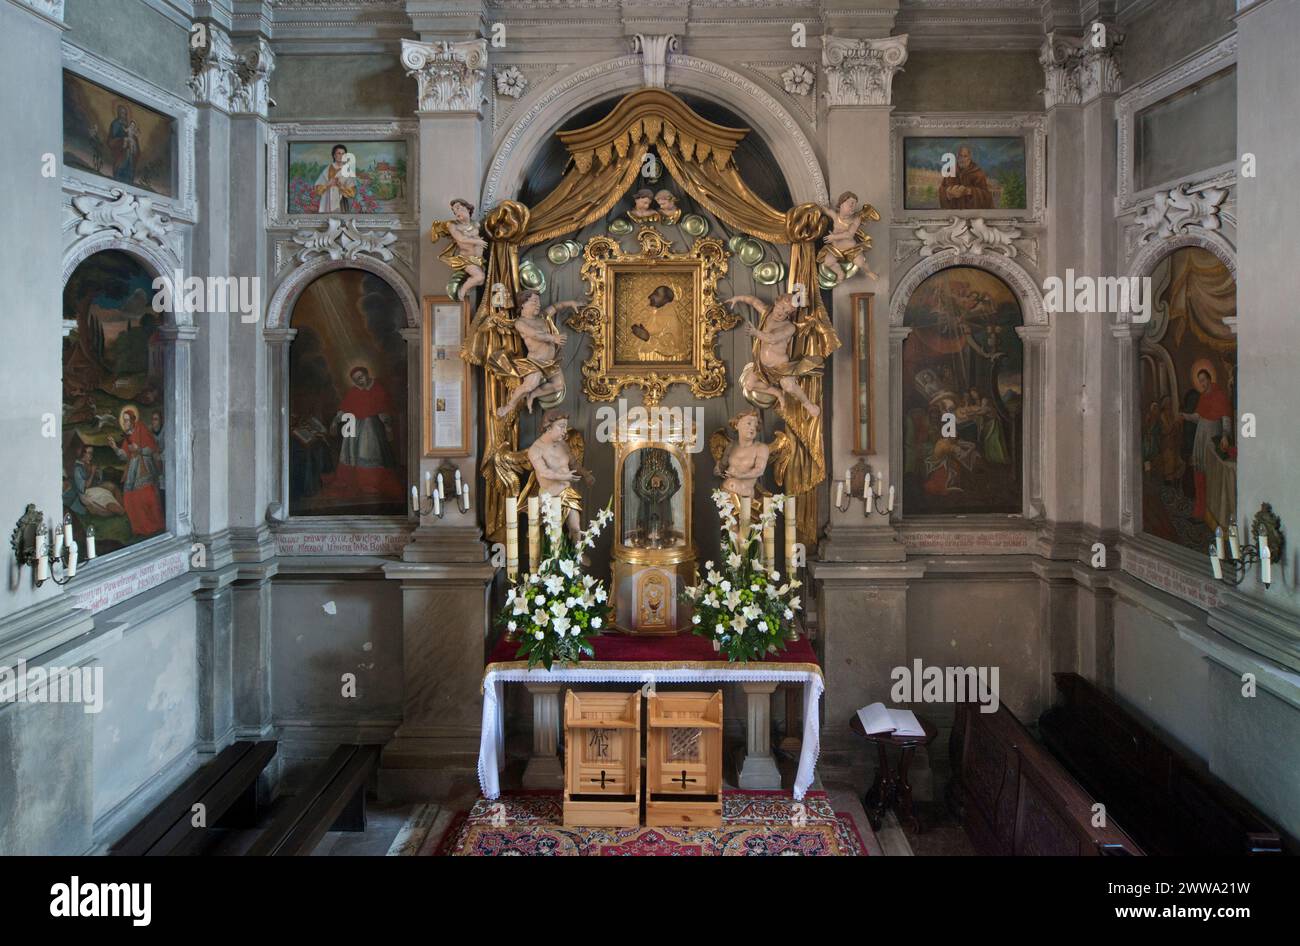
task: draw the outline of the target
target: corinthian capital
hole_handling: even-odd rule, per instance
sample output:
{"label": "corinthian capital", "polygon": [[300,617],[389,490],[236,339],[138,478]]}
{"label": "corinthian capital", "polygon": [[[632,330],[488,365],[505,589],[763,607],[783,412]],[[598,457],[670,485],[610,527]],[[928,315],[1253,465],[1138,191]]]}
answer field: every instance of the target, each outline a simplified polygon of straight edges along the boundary
{"label": "corinthian capital", "polygon": [[431,112],[467,111],[479,114],[486,98],[484,87],[487,59],[487,41],[480,39],[456,42],[423,42],[403,39],[402,43],[401,62],[409,76],[416,78],[418,86],[419,111]]}
{"label": "corinthian capital", "polygon": [[188,83],[198,104],[207,104],[234,113],[254,114],[266,118],[270,103],[269,84],[275,61],[270,45],[264,39],[258,38],[236,49],[226,31],[211,21],[196,24],[196,32],[191,33],[191,76]]}
{"label": "corinthian capital", "polygon": [[876,39],[847,39],[830,36],[823,37],[822,55],[827,88],[825,94],[828,106],[890,105],[892,95],[892,79],[907,60],[907,34]]}
{"label": "corinthian capital", "polygon": [[1121,74],[1115,53],[1123,41],[1123,33],[1110,25],[1099,30],[1095,28],[1081,38],[1052,33],[1048,34],[1040,50],[1039,60],[1045,72],[1045,105],[1049,109],[1057,105],[1084,104],[1104,94],[1119,93]]}

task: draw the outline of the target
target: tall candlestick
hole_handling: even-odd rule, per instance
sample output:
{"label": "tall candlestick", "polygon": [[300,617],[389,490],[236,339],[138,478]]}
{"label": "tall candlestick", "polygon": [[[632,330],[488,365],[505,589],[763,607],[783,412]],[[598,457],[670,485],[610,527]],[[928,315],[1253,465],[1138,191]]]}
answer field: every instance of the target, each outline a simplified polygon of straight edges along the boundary
{"label": "tall candlestick", "polygon": [[773,501],[771,497],[764,497],[762,501],[762,536],[763,558],[766,569],[770,572],[775,569],[775,533]]}
{"label": "tall candlestick", "polygon": [[506,497],[505,511],[507,558],[507,576],[512,580],[517,576],[518,567],[518,498],[514,496]]}
{"label": "tall candlestick", "polygon": [[528,499],[527,504],[528,530],[528,566],[531,572],[536,572],[540,563],[540,502],[538,497],[534,496]]}
{"label": "tall candlestick", "polygon": [[1267,539],[1264,534],[1260,534],[1258,538],[1258,542],[1260,561],[1260,577],[1262,582],[1266,585],[1271,584],[1271,549],[1267,543]]}
{"label": "tall candlestick", "polygon": [[786,571],[788,576],[793,577],[796,570],[795,555],[797,540],[797,518],[796,514],[797,506],[796,497],[790,496],[785,499],[784,508],[784,532]]}

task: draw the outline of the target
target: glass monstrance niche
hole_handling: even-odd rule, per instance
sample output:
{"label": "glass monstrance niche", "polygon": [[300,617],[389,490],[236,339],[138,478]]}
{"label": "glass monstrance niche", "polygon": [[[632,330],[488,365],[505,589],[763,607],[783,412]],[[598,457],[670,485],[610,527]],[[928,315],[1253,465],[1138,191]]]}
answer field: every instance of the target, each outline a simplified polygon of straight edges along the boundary
{"label": "glass monstrance niche", "polygon": [[626,548],[641,550],[684,549],[687,545],[685,479],[681,462],[668,450],[658,446],[645,446],[631,452],[623,464],[622,500],[620,541]]}

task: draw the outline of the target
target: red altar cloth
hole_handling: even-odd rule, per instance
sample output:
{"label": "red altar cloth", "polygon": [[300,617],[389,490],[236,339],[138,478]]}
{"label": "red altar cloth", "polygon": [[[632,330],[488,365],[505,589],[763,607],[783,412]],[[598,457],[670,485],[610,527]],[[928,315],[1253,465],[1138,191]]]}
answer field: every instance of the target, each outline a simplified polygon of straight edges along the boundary
{"label": "red altar cloth", "polygon": [[[708,638],[685,632],[669,636],[642,636],[614,633],[599,635],[593,639],[595,658],[586,658],[576,666],[597,662],[620,663],[691,663],[714,662],[727,665],[725,655],[715,652]],[[786,650],[770,655],[763,661],[756,663],[783,664],[818,664],[817,658],[809,640],[801,636],[800,640],[787,642]],[[519,643],[507,640],[504,633],[493,649],[488,661],[489,665],[520,662],[515,656]]]}

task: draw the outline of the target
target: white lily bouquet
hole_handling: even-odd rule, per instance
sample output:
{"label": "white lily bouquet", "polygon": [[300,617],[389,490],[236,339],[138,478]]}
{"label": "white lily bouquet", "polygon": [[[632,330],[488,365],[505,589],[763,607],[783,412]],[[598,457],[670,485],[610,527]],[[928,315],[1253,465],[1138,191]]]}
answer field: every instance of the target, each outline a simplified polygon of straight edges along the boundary
{"label": "white lily bouquet", "polygon": [[716,649],[726,653],[729,661],[761,660],[766,654],[784,650],[801,603],[796,591],[802,583],[791,575],[784,583],[780,571],[767,569],[764,563],[761,541],[764,527],[772,525],[776,509],[783,505],[784,496],[775,496],[769,512],[750,523],[747,535],[738,535],[737,510],[730,494],[716,489],[711,495],[719,510],[722,527],[724,561],[722,569],[716,569],[712,561],[705,562],[705,576],[699,584],[685,589],[684,595],[694,608],[693,629],[696,634],[713,637]]}
{"label": "white lily bouquet", "polygon": [[577,663],[583,655],[595,656],[591,639],[607,625],[610,608],[605,584],[584,572],[581,557],[584,552],[594,547],[596,537],[613,516],[609,506],[600,511],[574,543],[566,536],[557,515],[559,500],[544,493],[541,498],[542,543],[540,561],[535,572],[522,574],[507,591],[506,603],[496,619],[520,645],[516,657],[527,657],[530,668],[540,664],[549,670],[554,662]]}

